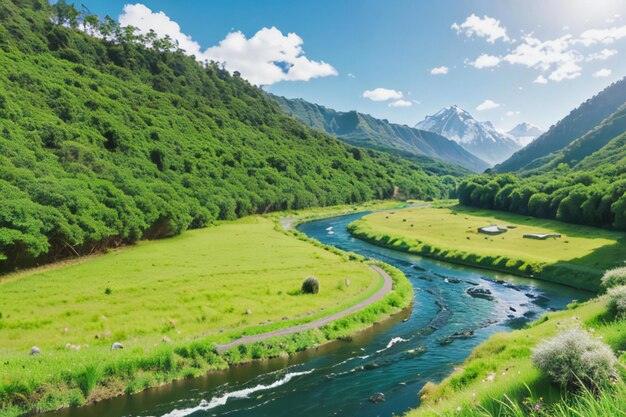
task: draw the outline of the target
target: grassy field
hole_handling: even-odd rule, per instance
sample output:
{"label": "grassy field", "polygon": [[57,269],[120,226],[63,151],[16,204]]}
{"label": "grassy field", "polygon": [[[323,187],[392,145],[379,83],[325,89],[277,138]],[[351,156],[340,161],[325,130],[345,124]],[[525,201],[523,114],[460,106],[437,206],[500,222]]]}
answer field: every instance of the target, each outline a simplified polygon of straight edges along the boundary
{"label": "grassy field", "polygon": [[[626,251],[626,234],[577,225],[501,212],[454,206],[444,207],[417,207],[399,210],[373,213],[353,223],[350,227],[352,233],[361,238],[387,246],[453,262],[506,271],[561,283],[583,289],[596,290],[601,276],[606,269],[623,265]],[[477,228],[493,224],[512,227],[505,233],[494,237],[478,233]],[[537,240],[522,238],[526,233],[557,233],[563,236],[559,239]]]}
{"label": "grassy field", "polygon": [[[626,326],[624,321],[613,318],[607,313],[605,296],[582,304],[572,304],[570,309],[546,315],[528,328],[508,333],[498,333],[476,348],[469,358],[454,373],[439,384],[427,384],[421,391],[422,404],[418,408],[407,413],[406,417],[465,416],[506,416],[539,415],[531,411],[512,413],[508,406],[512,403],[520,404],[525,401],[532,405],[539,404],[542,409],[548,409],[555,403],[566,404],[577,400],[570,396],[563,397],[563,392],[544,378],[534,366],[530,358],[534,346],[564,330],[572,328],[583,328],[593,332],[621,356],[620,361],[626,366]],[[615,410],[626,404],[626,398],[611,398],[608,391],[604,399],[607,404],[600,404],[600,408]],[[571,412],[557,415],[578,416],[615,416],[623,414],[604,413],[594,414],[583,410],[581,415]],[[622,381],[616,388],[618,397],[626,393]],[[622,377],[626,377],[626,369],[622,368]],[[519,409],[524,410],[523,404]]]}
{"label": "grassy field", "polygon": [[[220,356],[213,347],[213,342],[226,342],[245,334],[259,333],[309,321],[346,309],[373,294],[382,284],[382,278],[356,257],[312,242],[295,232],[283,233],[272,220],[260,217],[250,217],[209,228],[191,231],[171,239],[145,242],[104,255],[4,276],[0,285],[0,415],[17,415],[26,410],[44,410],[94,401],[125,392],[133,392],[182,377],[198,375],[210,369],[222,368],[234,363],[296,351],[353,332],[408,304],[411,297],[410,285],[399,271],[387,268],[395,280],[394,292],[377,304],[322,329],[241,347]],[[318,295],[299,295],[300,284],[310,274],[321,281]],[[29,356],[32,345],[41,348],[42,354]],[[111,351],[112,342],[121,342],[125,349]],[[66,348],[67,343],[81,349]]]}

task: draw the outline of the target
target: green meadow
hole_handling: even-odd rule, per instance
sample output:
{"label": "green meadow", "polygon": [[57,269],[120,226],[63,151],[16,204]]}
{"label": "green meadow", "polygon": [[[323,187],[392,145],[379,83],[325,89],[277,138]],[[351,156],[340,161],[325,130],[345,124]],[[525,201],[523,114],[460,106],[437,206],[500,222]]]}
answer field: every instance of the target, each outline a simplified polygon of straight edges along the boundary
{"label": "green meadow", "polygon": [[[382,245],[447,261],[520,274],[589,290],[597,290],[599,280],[605,270],[622,265],[623,255],[626,251],[626,237],[625,233],[496,211],[470,208],[456,205],[435,207],[425,206],[370,214],[350,225],[350,230],[355,236]],[[507,233],[492,236],[479,233],[478,228],[494,224],[507,228]],[[523,238],[523,234],[554,233],[562,235],[559,239],[536,240]]]}
{"label": "green meadow", "polygon": [[[255,216],[187,232],[171,239],[147,241],[102,255],[7,275],[0,282],[0,403],[1,415],[18,415],[26,411],[47,410],[69,405],[78,405],[164,383],[244,361],[294,352],[351,333],[410,303],[410,285],[399,271],[387,267],[395,282],[394,291],[380,302],[323,328],[243,346],[219,355],[212,343],[226,342],[246,334],[260,333],[310,321],[346,309],[371,295],[381,287],[383,279],[356,255],[350,255],[309,240],[297,232],[283,233],[271,219]],[[320,291],[315,295],[302,295],[299,290],[303,280],[311,274],[319,279]],[[41,354],[29,356],[32,345],[41,348]],[[123,344],[124,350],[110,350],[114,341]]]}

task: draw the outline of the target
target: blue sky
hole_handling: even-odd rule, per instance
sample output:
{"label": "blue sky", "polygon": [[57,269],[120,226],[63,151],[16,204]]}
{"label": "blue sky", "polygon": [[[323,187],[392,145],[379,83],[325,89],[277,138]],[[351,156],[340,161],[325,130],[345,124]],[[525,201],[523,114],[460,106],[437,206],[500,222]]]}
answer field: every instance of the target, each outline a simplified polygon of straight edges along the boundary
{"label": "blue sky", "polygon": [[[443,107],[458,104],[480,120],[491,120],[498,128],[507,129],[521,121],[528,121],[546,129],[583,101],[626,74],[626,0],[596,0],[454,1],[450,0],[416,1],[330,0],[300,1],[199,1],[162,1],[144,0],[138,4],[115,0],[85,0],[84,4],[102,17],[106,14],[145,30],[149,27],[176,37],[187,35],[180,44],[193,53],[227,62],[227,68],[240,70],[245,77],[274,93],[292,98],[299,97],[342,111],[355,109],[394,122],[412,125]],[[276,67],[270,59],[278,51],[288,57]],[[430,72],[437,67],[447,67],[447,73],[435,75]]]}

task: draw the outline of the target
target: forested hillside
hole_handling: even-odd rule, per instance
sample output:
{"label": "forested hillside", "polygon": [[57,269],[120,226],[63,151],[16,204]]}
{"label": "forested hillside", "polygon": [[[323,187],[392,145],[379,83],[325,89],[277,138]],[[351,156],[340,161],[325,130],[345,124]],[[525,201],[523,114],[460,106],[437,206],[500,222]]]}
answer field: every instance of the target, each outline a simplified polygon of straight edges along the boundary
{"label": "forested hillside", "polygon": [[550,218],[572,223],[626,230],[626,78],[610,86],[578,108],[537,140],[564,137],[566,133],[572,134],[588,124],[609,108],[617,106],[617,110],[587,129],[584,134],[570,141],[564,146],[549,154],[525,164],[525,169],[516,174],[487,174],[470,178],[460,184],[458,191],[460,202],[471,206],[508,211],[543,218]]}
{"label": "forested hillside", "polygon": [[205,226],[217,219],[228,219],[265,211],[355,202],[393,196],[395,186],[403,196],[425,198],[445,197],[454,187],[455,179],[429,176],[417,164],[385,153],[348,146],[327,135],[310,129],[285,114],[264,92],[213,63],[200,64],[177,49],[170,39],[157,39],[155,35],[137,36],[132,28],[120,28],[113,19],[81,14],[61,0],[51,7],[45,0],[0,0],[0,267],[5,268],[66,256],[90,253],[97,249],[139,239],[174,235],[186,229]]}
{"label": "forested hillside", "polygon": [[453,141],[439,134],[402,125],[390,123],[356,111],[339,112],[329,108],[300,99],[289,99],[277,96],[272,96],[286,113],[291,114],[307,126],[324,131],[352,145],[382,150],[411,158],[419,162],[424,170],[440,175],[464,175],[467,171],[456,168],[459,166],[474,172],[482,172],[489,166],[486,162],[475,156]]}
{"label": "forested hillside", "polygon": [[[603,148],[616,137],[626,132],[626,104],[624,104],[614,113],[600,123],[600,124],[559,151],[534,161],[529,167],[535,167],[527,171],[532,172],[544,172],[557,167],[560,163],[564,163],[570,166],[575,166],[580,162]],[[585,166],[590,169],[596,166],[586,159]],[[604,151],[593,157],[594,161],[604,153]]]}
{"label": "forested hillside", "polygon": [[586,101],[542,135],[521,150],[517,152],[506,161],[496,166],[495,171],[503,173],[535,168],[545,162],[544,158],[555,152],[559,152],[577,139],[591,131],[604,120],[617,111],[626,102],[626,77],[609,86],[595,96]]}

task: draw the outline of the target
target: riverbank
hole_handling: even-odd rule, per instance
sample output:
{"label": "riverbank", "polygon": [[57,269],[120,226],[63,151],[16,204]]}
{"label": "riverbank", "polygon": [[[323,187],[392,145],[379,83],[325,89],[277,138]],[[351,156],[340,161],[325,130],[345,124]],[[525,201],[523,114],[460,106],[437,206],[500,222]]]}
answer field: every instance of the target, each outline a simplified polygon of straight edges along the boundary
{"label": "riverbank", "polygon": [[[567,404],[575,404],[576,398],[550,382],[533,364],[531,359],[532,349],[538,344],[568,329],[581,328],[592,332],[593,336],[608,344],[619,357],[622,367],[620,371],[622,379],[617,385],[602,392],[604,404],[594,405],[595,398],[590,398],[587,404],[578,405],[577,414],[571,410],[557,415],[624,415],[620,414],[592,413],[589,409],[595,407],[601,411],[612,410],[624,410],[625,400],[620,393],[626,392],[623,380],[626,375],[626,327],[623,320],[611,316],[606,310],[606,297],[600,297],[584,303],[572,303],[567,310],[547,314],[526,328],[508,333],[497,333],[476,348],[465,362],[458,367],[454,373],[438,384],[428,383],[422,388],[420,395],[422,403],[419,407],[405,414],[406,417],[444,417],[453,416],[478,417],[493,416],[510,417],[550,415],[550,407],[559,406],[565,411]],[[548,414],[538,414],[537,405],[539,410]]]}
{"label": "riverbank", "polygon": [[[605,270],[622,265],[622,255],[626,250],[626,234],[588,227],[566,224],[551,220],[539,219],[507,213],[454,206],[440,207],[417,207],[373,213],[349,225],[349,231],[355,237],[380,246],[454,263],[516,274],[557,283],[584,290],[597,291],[600,277]],[[495,224],[502,226],[507,231],[499,235],[486,235],[478,232],[478,228]],[[523,235],[533,233],[558,233],[561,238],[544,240],[526,239]]]}
{"label": "riverbank", "polygon": [[[379,263],[393,280],[393,290],[379,300],[352,314],[318,328],[241,345],[219,353],[215,343],[227,343],[243,336],[269,332],[303,324],[347,310],[378,292],[384,280],[368,267],[363,257],[345,253],[304,237],[296,231],[283,232],[274,220],[252,217],[233,222],[225,222],[215,227],[189,232],[172,239],[144,243],[72,265],[29,272],[2,281],[2,306],[2,317],[0,321],[0,337],[11,342],[2,347],[2,379],[0,389],[1,416],[11,416],[86,404],[224,368],[235,364],[293,353],[353,334],[405,308],[412,302],[411,285],[399,270]],[[314,296],[296,295],[303,278],[313,274],[321,281],[321,292]],[[37,301],[20,309],[18,301],[28,291],[37,295]],[[354,206],[323,210],[328,215],[359,211]],[[37,345],[41,353],[29,357],[31,345]],[[113,342],[120,342],[125,349],[111,350]],[[314,215],[303,211],[302,216]]]}

